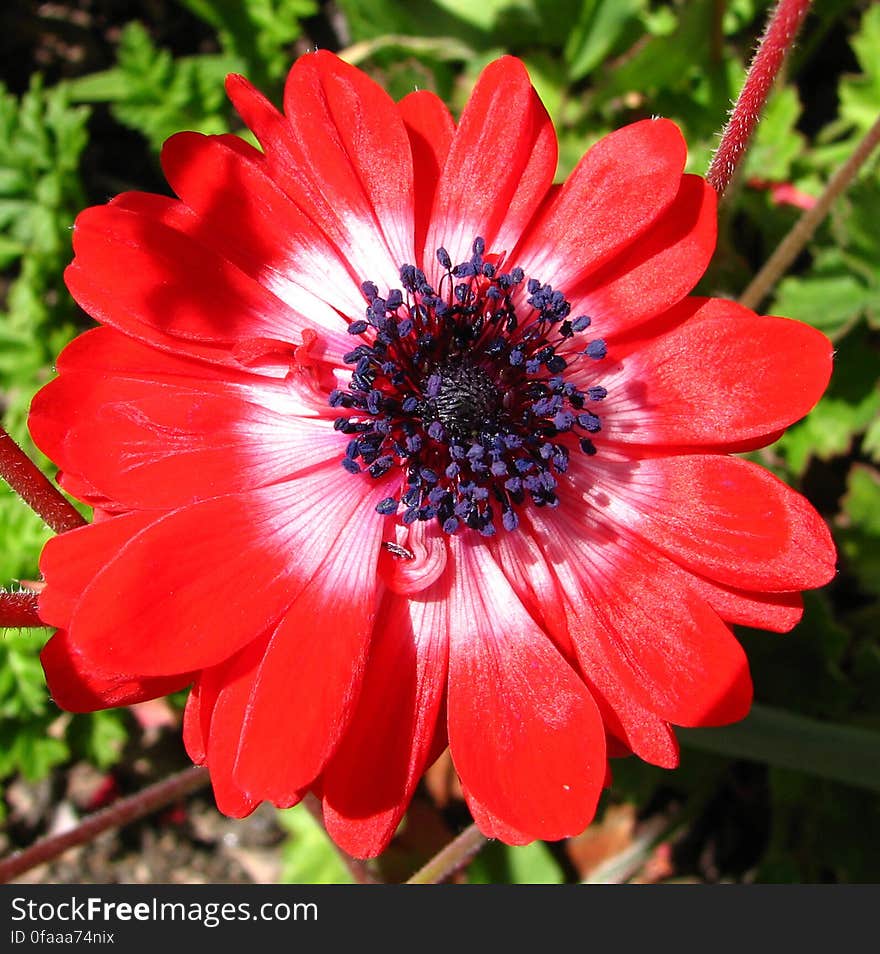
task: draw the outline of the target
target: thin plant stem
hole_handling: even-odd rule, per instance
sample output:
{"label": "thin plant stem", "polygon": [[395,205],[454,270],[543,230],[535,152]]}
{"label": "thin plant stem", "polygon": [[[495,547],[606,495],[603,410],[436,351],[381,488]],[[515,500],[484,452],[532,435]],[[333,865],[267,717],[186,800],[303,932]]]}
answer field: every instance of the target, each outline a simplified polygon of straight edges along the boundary
{"label": "thin plant stem", "polygon": [[[372,872],[365,861],[353,857],[349,855],[334,843],[334,847],[356,883],[361,884],[376,884],[383,883]],[[303,800],[305,806],[315,820],[324,828],[323,813],[320,800],[312,793],[308,793]]]}
{"label": "thin plant stem", "polygon": [[727,6],[727,0],[713,0],[712,9],[712,18],[710,42],[710,57],[711,63],[716,65],[721,63],[723,58],[723,44],[724,40],[723,25],[724,16]]}
{"label": "thin plant stem", "polygon": [[0,426],[0,475],[17,494],[58,534],[86,524],[85,519],[37,467],[4,429]]}
{"label": "thin plant stem", "polygon": [[192,767],[169,777],[90,815],[74,828],[65,832],[40,839],[30,846],[0,860],[0,883],[6,883],[39,865],[53,860],[69,849],[89,842],[105,831],[125,825],[144,817],[178,800],[207,785],[209,780],[207,770],[201,767]]}
{"label": "thin plant stem", "polygon": [[833,203],[850,184],[860,169],[880,142],[880,115],[859,143],[850,157],[832,176],[822,194],[813,207],[805,211],[740,296],[740,303],[751,309],[756,309],[785,273],[827,214]]}
{"label": "thin plant stem", "polygon": [[668,834],[670,827],[669,820],[661,816],[647,821],[638,836],[625,849],[605,860],[590,872],[582,883],[587,884],[625,884],[641,870],[647,862],[653,849],[664,834]]}
{"label": "thin plant stem", "polygon": [[779,0],[770,17],[758,48],[749,68],[744,85],[721,136],[721,140],[709,167],[706,178],[720,196],[724,193],[745,153],[762,113],[766,101],[787,54],[810,7],[810,0]]}
{"label": "thin plant stem", "polygon": [[411,877],[406,884],[438,884],[449,879],[469,862],[489,841],[474,824],[463,831]]}
{"label": "thin plant stem", "polygon": [[0,628],[38,628],[46,626],[39,616],[37,609],[37,594],[25,591],[17,592],[11,592],[0,590]]}

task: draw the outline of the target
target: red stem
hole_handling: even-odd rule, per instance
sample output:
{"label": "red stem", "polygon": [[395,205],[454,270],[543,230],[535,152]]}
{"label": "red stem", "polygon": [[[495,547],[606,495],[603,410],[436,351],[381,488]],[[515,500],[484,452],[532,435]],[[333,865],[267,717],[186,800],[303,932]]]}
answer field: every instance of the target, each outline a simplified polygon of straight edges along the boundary
{"label": "red stem", "polygon": [[88,817],[73,829],[57,835],[46,837],[0,861],[0,884],[6,883],[37,866],[54,859],[70,848],[89,842],[108,829],[118,827],[143,817],[180,799],[207,784],[209,780],[207,770],[200,767],[192,767],[125,798]]}
{"label": "red stem", "polygon": [[439,884],[447,880],[469,863],[476,854],[488,843],[488,839],[479,831],[476,824],[472,824],[442,849],[405,883],[410,884]]}
{"label": "red stem", "polygon": [[58,534],[87,523],[83,517],[27,456],[4,429],[0,426],[0,475],[19,496]]}
{"label": "red stem", "polygon": [[38,594],[27,592],[10,592],[0,591],[0,628],[42,627],[46,625],[40,618],[37,609]]}
{"label": "red stem", "polygon": [[775,79],[809,9],[811,0],[780,0],[771,15],[757,51],[752,61],[742,90],[723,132],[720,144],[712,159],[706,178],[720,196],[727,188],[754,132]]}

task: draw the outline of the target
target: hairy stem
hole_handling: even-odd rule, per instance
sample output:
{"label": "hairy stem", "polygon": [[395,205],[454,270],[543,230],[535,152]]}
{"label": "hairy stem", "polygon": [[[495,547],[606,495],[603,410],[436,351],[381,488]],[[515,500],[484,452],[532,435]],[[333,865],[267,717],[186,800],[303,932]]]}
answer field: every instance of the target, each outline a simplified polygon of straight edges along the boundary
{"label": "hairy stem", "polygon": [[73,529],[86,523],[83,517],[36,466],[4,429],[0,427],[0,475],[8,484],[55,532],[60,533]]}
{"label": "hairy stem", "polygon": [[148,815],[180,799],[206,785],[209,779],[207,770],[200,767],[192,767],[154,784],[87,817],[76,827],[60,834],[46,837],[0,861],[0,883],[6,883],[37,866],[54,859],[70,848],[87,843],[108,829],[119,827]]}
{"label": "hairy stem", "polygon": [[813,207],[805,211],[741,295],[740,303],[749,308],[756,309],[785,273],[827,214],[833,203],[854,179],[860,169],[880,142],[880,115],[859,143],[849,159],[834,173],[821,196]]}
{"label": "hairy stem", "polygon": [[447,845],[408,880],[406,884],[438,884],[448,879],[462,868],[489,842],[475,825],[471,825]]}
{"label": "hairy stem", "polygon": [[0,628],[13,627],[11,628],[31,627],[38,628],[46,625],[40,618],[37,611],[37,594],[29,592],[11,592],[0,590]]}
{"label": "hairy stem", "polygon": [[775,79],[810,7],[810,0],[779,0],[771,15],[750,67],[742,90],[722,134],[721,140],[711,162],[706,178],[719,195],[724,193],[745,153]]}

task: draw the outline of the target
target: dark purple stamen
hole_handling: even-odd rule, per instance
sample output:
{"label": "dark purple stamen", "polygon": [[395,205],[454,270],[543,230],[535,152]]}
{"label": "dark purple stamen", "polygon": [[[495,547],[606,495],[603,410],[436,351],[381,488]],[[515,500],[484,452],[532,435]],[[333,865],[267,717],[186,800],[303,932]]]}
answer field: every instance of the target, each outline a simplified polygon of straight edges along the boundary
{"label": "dark purple stamen", "polygon": [[583,391],[565,378],[566,370],[583,355],[598,361],[606,356],[606,343],[598,338],[577,346],[569,341],[591,326],[590,316],[570,317],[571,305],[561,292],[531,277],[527,283],[521,267],[500,273],[498,263],[484,261],[485,242],[477,237],[470,260],[455,265],[442,247],[435,254],[445,273],[436,292],[422,271],[411,264],[400,268],[401,289],[390,289],[384,299],[371,281],[360,286],[368,303],[364,319],[351,322],[348,332],[362,339],[344,360],[354,366],[348,390],[333,390],[328,402],[346,412],[333,426],[351,437],[341,464],[347,471],[381,478],[394,468],[401,470],[400,491],[377,504],[379,514],[399,514],[404,524],[435,519],[448,535],[466,526],[486,536],[494,535],[498,525],[513,532],[520,524],[519,510],[527,503],[540,507],[558,507],[557,476],[566,472],[573,449],[591,457],[597,450],[590,437],[601,429],[600,417],[585,405],[603,400],[608,392],[598,384]]}

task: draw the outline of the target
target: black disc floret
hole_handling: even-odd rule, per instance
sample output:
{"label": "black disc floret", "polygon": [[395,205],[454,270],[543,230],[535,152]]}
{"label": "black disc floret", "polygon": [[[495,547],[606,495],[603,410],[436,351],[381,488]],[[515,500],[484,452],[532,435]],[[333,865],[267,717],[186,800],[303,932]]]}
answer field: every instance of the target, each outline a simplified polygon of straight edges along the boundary
{"label": "black disc floret", "polygon": [[400,513],[403,524],[436,519],[448,535],[466,526],[491,537],[498,521],[509,532],[519,525],[518,511],[528,503],[540,507],[558,507],[556,475],[566,472],[572,450],[591,456],[597,451],[591,438],[602,426],[593,406],[605,398],[606,390],[598,384],[581,390],[565,377],[571,363],[583,357],[599,361],[607,355],[602,339],[573,343],[592,324],[589,316],[570,317],[571,307],[562,292],[525,275],[521,267],[501,272],[498,262],[486,260],[483,239],[475,239],[470,260],[454,266],[444,247],[435,253],[445,273],[436,292],[421,269],[405,264],[400,270],[401,289],[392,289],[382,298],[372,281],[361,285],[367,302],[364,319],[351,322],[347,332],[363,339],[344,359],[354,367],[348,389],[331,391],[330,404],[347,412],[333,422],[336,429],[351,436],[341,465],[352,474],[366,472],[377,479],[397,469],[402,474],[399,490],[376,507],[385,516]]}

